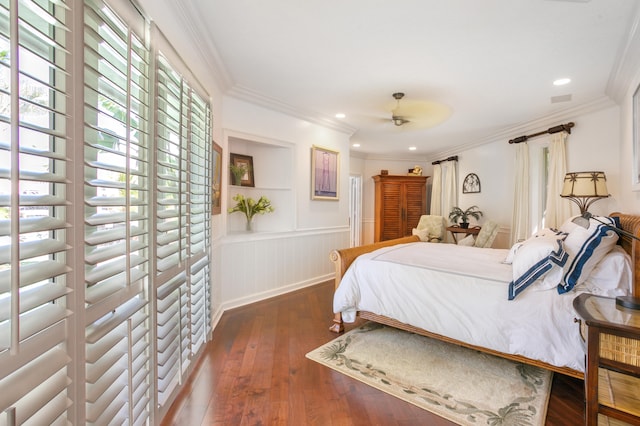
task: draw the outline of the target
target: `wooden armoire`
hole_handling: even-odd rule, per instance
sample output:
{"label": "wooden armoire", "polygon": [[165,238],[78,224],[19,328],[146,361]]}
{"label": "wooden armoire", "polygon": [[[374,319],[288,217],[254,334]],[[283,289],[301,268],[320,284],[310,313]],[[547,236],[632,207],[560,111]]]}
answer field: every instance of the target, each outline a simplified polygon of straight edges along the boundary
{"label": "wooden armoire", "polygon": [[374,241],[377,242],[412,235],[412,229],[416,227],[421,216],[426,213],[427,200],[426,189],[427,176],[375,175],[373,179],[375,183],[375,196]]}

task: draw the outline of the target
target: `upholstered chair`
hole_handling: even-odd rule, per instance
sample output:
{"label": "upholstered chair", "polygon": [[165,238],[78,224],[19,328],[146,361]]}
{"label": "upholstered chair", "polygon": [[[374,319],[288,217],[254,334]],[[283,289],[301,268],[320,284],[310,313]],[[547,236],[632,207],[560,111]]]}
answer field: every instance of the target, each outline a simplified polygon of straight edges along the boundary
{"label": "upholstered chair", "polygon": [[430,242],[440,242],[444,239],[446,226],[446,222],[444,216],[434,215],[422,215],[416,228],[412,229],[412,234],[418,236],[421,241]]}
{"label": "upholstered chair", "polygon": [[499,230],[498,224],[492,221],[486,221],[482,226],[481,230],[475,238],[474,247],[490,248],[491,247],[496,237]]}

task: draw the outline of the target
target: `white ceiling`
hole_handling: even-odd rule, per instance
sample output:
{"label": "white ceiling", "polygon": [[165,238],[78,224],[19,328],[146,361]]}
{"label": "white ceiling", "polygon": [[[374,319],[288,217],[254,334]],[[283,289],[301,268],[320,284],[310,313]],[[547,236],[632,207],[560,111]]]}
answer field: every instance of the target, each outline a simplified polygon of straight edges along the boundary
{"label": "white ceiling", "polygon": [[[412,156],[428,157],[475,143],[507,129],[515,129],[521,124],[601,101],[611,95],[620,63],[637,20],[639,2],[635,0],[265,0],[165,0],[165,5],[174,9],[173,15],[189,22],[185,31],[200,38],[204,58],[213,62],[229,95],[250,99],[318,121],[326,122],[352,133],[351,141],[362,146],[351,150],[356,155],[409,157],[408,146],[417,147]],[[402,114],[417,104],[429,113],[424,122],[395,127],[390,120],[395,103],[391,93],[400,91],[407,94],[400,104]],[[555,87],[551,82],[562,77],[572,78],[570,85]],[[571,95],[571,101],[552,103],[551,97]],[[343,121],[333,118],[338,111],[347,114]],[[165,25],[160,14],[156,19],[161,29]],[[144,0],[153,9],[153,0]]]}

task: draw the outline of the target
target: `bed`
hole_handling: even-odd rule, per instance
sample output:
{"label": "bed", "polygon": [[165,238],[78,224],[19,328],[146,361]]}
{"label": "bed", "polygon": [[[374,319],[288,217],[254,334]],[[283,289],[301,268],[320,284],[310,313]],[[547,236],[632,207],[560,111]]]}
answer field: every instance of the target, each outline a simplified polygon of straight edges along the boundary
{"label": "bed", "polygon": [[[416,235],[352,248],[331,251],[330,257],[335,266],[334,320],[330,330],[342,333],[345,322],[354,322],[355,316],[495,355],[580,378],[584,378],[584,350],[580,325],[573,310],[572,301],[579,293],[590,292],[612,297],[625,294],[640,295],[640,243],[628,237],[620,237],[608,228],[600,226],[598,241],[590,246],[588,260],[570,249],[586,231],[569,223],[560,228],[562,237],[553,236],[546,230],[510,249],[490,249],[421,242]],[[624,230],[640,238],[640,216],[612,212],[610,220]],[[560,247],[543,256],[544,260],[520,275],[520,270],[529,266],[529,254],[556,242]],[[588,245],[580,239],[581,251]],[[522,276],[529,276],[523,286]]]}

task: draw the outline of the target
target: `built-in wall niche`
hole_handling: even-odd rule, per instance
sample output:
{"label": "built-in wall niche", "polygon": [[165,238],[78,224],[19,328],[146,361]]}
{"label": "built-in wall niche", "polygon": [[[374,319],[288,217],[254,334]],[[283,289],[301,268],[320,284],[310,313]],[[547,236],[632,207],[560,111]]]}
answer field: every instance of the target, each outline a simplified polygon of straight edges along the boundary
{"label": "built-in wall niche", "polygon": [[[276,210],[272,213],[254,216],[252,234],[257,233],[291,231],[295,228],[294,171],[294,146],[288,143],[251,136],[229,133],[227,137],[228,145],[227,165],[231,153],[252,156],[253,167],[254,187],[241,186],[233,185],[229,170],[227,167],[227,206],[231,207],[235,205],[233,198],[237,193],[256,200],[261,196],[267,196]],[[233,234],[246,233],[246,220],[243,214],[236,212],[227,216],[227,234]]]}

